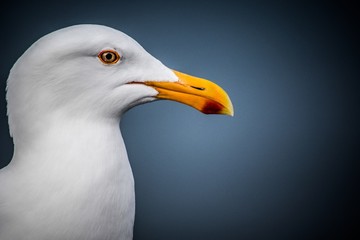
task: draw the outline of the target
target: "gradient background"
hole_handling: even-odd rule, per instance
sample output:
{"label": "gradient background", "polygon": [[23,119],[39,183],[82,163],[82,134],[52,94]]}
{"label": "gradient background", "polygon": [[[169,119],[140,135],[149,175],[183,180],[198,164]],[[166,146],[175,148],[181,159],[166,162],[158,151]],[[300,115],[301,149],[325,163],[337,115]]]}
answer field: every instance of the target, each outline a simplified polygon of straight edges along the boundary
{"label": "gradient background", "polygon": [[134,38],[156,57],[169,67],[213,80],[227,90],[235,106],[235,117],[204,115],[184,105],[168,101],[160,101],[134,108],[124,116],[121,126],[136,180],[137,206],[134,239],[178,240],[207,239],[350,239],[351,235],[359,237],[359,136],[360,69],[359,52],[359,10],[350,1],[326,2],[280,2],[242,1],[237,3],[223,1],[205,2],[180,1],[176,2],[140,1],[64,1],[56,3],[38,2],[24,3],[14,1],[8,4],[1,3],[0,114],[0,167],[5,167],[12,157],[13,145],[8,133],[5,96],[6,79],[13,64],[32,43],[45,34],[63,27],[80,23],[95,23],[107,25],[121,30]]}

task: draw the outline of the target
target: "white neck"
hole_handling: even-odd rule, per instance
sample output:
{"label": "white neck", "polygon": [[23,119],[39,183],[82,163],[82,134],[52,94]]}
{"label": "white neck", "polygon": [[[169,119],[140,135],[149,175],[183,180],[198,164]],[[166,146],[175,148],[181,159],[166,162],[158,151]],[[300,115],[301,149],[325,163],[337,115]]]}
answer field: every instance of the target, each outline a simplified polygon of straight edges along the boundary
{"label": "white neck", "polygon": [[127,158],[126,151],[119,128],[118,121],[111,119],[91,120],[79,118],[75,119],[67,119],[61,118],[58,120],[52,120],[51,124],[47,124],[31,132],[31,136],[16,136],[20,139],[15,144],[15,148],[14,157],[11,163],[16,164],[23,164],[32,166],[37,165],[53,167],[58,166],[74,166],[70,169],[79,170],[75,167],[80,167],[98,165],[98,167],[120,162],[127,163]]}
{"label": "white neck", "polygon": [[[12,198],[19,202],[13,205],[24,206],[23,211],[29,211],[29,218],[25,218],[19,214],[19,224],[23,226],[25,234],[38,239],[132,239],[132,235],[135,205],[133,176],[122,137],[119,128],[118,120],[89,121],[76,119],[78,120],[60,121],[56,122],[44,131],[39,132],[39,136],[33,137],[29,143],[16,145],[14,156],[8,169],[21,178],[15,180],[18,188],[24,188],[19,192],[14,192]],[[39,221],[41,229],[36,230],[33,225],[33,221]],[[94,234],[92,228],[96,228],[98,234]],[[54,232],[59,234],[58,238],[54,236]]]}

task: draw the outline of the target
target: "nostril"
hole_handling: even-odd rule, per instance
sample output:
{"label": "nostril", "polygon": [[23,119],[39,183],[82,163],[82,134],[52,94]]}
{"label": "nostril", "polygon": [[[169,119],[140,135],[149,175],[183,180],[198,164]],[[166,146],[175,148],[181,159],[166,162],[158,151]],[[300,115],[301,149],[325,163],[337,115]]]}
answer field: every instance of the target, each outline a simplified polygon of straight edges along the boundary
{"label": "nostril", "polygon": [[205,91],[205,88],[193,86],[191,86],[192,88],[203,91],[204,89]]}

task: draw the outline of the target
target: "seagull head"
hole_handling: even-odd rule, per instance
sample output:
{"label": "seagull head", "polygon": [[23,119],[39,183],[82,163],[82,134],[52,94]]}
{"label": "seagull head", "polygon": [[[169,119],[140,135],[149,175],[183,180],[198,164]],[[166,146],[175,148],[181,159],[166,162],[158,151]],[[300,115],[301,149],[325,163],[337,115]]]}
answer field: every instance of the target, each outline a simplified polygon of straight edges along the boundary
{"label": "seagull head", "polygon": [[158,99],[167,99],[177,101],[193,107],[206,114],[220,114],[233,115],[233,108],[227,93],[217,85],[207,80],[195,77],[170,69],[151,55],[133,39],[120,31],[108,27],[97,25],[76,25],[53,32],[43,37],[33,44],[16,62],[9,75],[7,91],[9,124],[12,135],[16,135],[19,128],[31,122],[34,129],[36,124],[43,125],[52,122],[51,118],[66,118],[113,119],[119,119],[124,112],[133,106]]}

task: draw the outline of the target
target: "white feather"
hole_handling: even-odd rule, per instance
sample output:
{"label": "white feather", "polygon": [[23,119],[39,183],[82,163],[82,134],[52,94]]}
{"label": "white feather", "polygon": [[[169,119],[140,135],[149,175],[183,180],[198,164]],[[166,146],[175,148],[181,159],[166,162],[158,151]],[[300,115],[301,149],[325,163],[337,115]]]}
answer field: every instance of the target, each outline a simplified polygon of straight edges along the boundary
{"label": "white feather", "polygon": [[[99,239],[106,240],[120,239],[125,240],[132,239],[135,208],[134,182],[125,147],[119,128],[119,122],[122,114],[129,108],[141,103],[152,101],[157,93],[154,89],[146,86],[126,83],[134,81],[156,80],[161,81],[178,81],[174,73],[144,50],[140,45],[128,36],[114,29],[97,25],[79,25],[60,30],[43,37],[31,46],[16,63],[12,69],[8,79],[7,95],[9,123],[15,146],[13,159],[9,165],[0,171],[0,240],[68,240],[72,239],[83,240]],[[119,63],[107,66],[100,62],[96,55],[104,49],[115,49],[123,57]]]}

